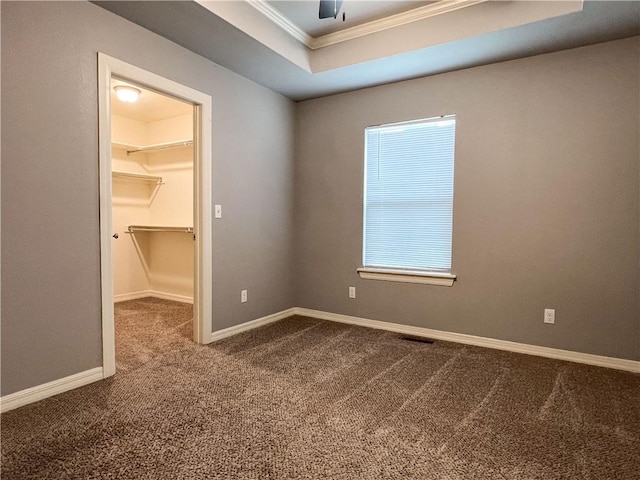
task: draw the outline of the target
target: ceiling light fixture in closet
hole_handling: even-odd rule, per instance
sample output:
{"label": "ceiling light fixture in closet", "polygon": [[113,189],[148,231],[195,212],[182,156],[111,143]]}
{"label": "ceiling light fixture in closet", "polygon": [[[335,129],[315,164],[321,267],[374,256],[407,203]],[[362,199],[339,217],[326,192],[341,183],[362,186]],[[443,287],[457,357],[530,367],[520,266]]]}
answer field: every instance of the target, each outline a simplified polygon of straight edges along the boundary
{"label": "ceiling light fixture in closet", "polygon": [[132,103],[136,102],[141,92],[139,89],[129,86],[122,85],[120,86],[115,86],[114,89],[119,100],[128,103]]}

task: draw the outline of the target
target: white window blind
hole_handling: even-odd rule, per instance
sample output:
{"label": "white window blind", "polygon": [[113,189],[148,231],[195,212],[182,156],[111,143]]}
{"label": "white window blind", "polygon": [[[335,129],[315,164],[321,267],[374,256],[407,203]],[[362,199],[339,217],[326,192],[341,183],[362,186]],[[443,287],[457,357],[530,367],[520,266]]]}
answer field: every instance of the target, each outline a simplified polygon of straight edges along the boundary
{"label": "white window blind", "polygon": [[447,273],[451,271],[455,125],[455,115],[443,117],[365,128],[365,172],[363,262],[365,267],[434,271]]}

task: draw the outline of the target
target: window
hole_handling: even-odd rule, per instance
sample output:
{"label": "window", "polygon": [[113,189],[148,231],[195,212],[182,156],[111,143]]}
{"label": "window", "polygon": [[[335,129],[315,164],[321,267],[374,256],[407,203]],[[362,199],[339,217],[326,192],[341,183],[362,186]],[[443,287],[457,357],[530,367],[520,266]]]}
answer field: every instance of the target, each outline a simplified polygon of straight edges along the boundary
{"label": "window", "polygon": [[455,127],[456,121],[454,115],[365,128],[365,171],[364,206],[363,267],[358,269],[360,277],[367,278],[451,286],[455,278],[451,271]]}

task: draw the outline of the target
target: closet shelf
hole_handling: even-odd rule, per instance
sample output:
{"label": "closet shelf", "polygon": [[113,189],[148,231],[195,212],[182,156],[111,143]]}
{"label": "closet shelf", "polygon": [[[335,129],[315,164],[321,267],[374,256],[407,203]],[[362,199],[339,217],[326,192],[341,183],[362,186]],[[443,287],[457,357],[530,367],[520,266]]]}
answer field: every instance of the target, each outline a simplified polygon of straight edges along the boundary
{"label": "closet shelf", "polygon": [[129,225],[128,228],[128,233],[143,232],[165,232],[186,233],[193,234],[194,230],[193,227],[185,227],[163,226],[139,225]]}
{"label": "closet shelf", "polygon": [[158,185],[164,184],[162,176],[157,176],[137,173],[121,171],[112,171],[112,176],[115,178],[127,179],[132,180],[147,182],[155,183]]}
{"label": "closet shelf", "polygon": [[177,141],[162,143],[146,145],[138,145],[128,144],[117,142],[112,142],[112,146],[117,148],[121,148],[126,150],[127,155],[138,153],[144,153],[157,151],[166,149],[173,148],[185,147],[193,144],[193,139],[186,139]]}

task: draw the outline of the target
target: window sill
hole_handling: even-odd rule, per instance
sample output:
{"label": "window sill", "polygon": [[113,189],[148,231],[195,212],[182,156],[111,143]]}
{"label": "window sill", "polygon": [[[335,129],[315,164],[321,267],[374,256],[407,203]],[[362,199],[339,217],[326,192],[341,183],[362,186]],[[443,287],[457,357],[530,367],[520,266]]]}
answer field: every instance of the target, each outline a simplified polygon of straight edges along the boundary
{"label": "window sill", "polygon": [[361,267],[356,270],[362,279],[380,280],[387,281],[422,284],[444,286],[452,286],[456,278],[456,275],[445,273],[418,271],[420,270],[399,270],[379,268]]}

